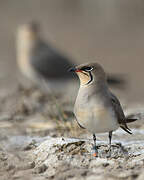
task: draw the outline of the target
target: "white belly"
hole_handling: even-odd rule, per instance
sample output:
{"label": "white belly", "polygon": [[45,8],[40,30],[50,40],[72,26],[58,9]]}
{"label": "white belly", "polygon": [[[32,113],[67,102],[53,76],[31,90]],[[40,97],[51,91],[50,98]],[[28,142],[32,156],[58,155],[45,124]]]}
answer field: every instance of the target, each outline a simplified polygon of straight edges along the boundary
{"label": "white belly", "polygon": [[119,125],[116,118],[114,113],[111,109],[101,108],[94,108],[92,109],[81,109],[81,111],[77,111],[75,114],[79,123],[89,131],[93,133],[100,133],[107,132],[115,130],[119,127]]}

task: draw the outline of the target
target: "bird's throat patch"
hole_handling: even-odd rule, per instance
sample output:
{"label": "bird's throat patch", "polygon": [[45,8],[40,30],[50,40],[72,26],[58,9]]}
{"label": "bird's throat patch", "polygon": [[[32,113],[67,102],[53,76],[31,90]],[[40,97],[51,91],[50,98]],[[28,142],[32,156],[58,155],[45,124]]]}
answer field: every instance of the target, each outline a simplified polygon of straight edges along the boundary
{"label": "bird's throat patch", "polygon": [[76,73],[78,74],[80,81],[81,85],[86,85],[90,83],[91,81],[92,83],[93,78],[91,74],[91,72],[87,72],[81,71]]}

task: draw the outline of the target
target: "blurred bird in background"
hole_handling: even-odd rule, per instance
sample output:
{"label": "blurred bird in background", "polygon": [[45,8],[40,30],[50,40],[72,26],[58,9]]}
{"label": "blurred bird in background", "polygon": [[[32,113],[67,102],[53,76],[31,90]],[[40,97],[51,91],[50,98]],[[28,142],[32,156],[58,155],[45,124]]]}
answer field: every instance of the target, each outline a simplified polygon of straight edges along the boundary
{"label": "blurred bird in background", "polygon": [[[74,66],[74,63],[67,57],[58,51],[58,50],[47,43],[45,41],[41,35],[40,31],[40,27],[38,23],[34,22],[31,22],[26,24],[22,25],[18,28],[17,41],[17,62],[19,69],[24,76],[28,79],[35,85],[42,87],[43,85],[51,89],[56,89],[61,86],[63,89],[62,83],[67,81],[71,79],[74,79],[72,74],[68,73],[67,71],[70,67]],[[113,86],[123,87],[125,83],[123,79],[118,75],[108,75],[108,83]],[[55,86],[58,85],[57,87]]]}
{"label": "blurred bird in background", "polygon": [[41,37],[39,24],[38,24],[34,22],[30,22],[32,23],[25,24],[21,26],[18,28],[17,43],[17,63],[19,68],[23,75],[33,82],[34,83],[38,85],[42,85],[42,82],[48,83],[50,86],[52,82],[58,81],[65,81],[73,78],[67,71],[67,70],[73,63],[65,56],[59,52],[54,48],[45,42],[42,37]]}

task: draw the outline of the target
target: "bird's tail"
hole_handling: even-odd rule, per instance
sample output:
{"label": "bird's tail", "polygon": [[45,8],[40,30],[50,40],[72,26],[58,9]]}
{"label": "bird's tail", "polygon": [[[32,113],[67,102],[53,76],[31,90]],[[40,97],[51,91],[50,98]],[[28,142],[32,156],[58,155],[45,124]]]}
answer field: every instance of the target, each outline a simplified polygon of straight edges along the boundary
{"label": "bird's tail", "polygon": [[128,118],[124,120],[126,121],[124,122],[129,123],[134,122],[139,119],[132,119]]}

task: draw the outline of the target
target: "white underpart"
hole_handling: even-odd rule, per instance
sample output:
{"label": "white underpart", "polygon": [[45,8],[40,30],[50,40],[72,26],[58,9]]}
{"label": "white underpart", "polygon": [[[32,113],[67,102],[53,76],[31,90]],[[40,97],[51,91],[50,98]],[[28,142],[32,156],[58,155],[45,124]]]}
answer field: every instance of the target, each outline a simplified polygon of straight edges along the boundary
{"label": "white underpart", "polygon": [[96,91],[94,88],[94,94],[92,93],[91,92],[91,88],[85,87],[81,87],[78,93],[78,94],[75,105],[74,110],[75,115],[80,125],[84,127],[89,131],[93,133],[100,133],[107,132],[115,130],[119,127],[119,124],[115,113],[110,101],[109,97],[106,95],[107,91],[105,91],[104,95],[101,91],[96,93],[95,94]]}
{"label": "white underpart", "polygon": [[77,111],[76,114],[78,122],[89,131],[93,133],[100,133],[107,132],[115,130],[119,127],[119,125],[115,116],[114,111],[113,113],[112,109],[104,108],[95,108],[97,107],[89,109],[82,109]]}

